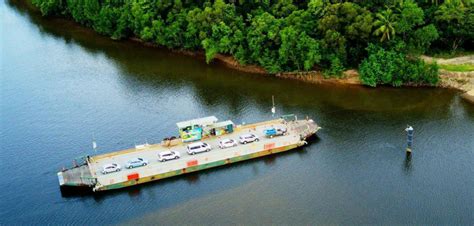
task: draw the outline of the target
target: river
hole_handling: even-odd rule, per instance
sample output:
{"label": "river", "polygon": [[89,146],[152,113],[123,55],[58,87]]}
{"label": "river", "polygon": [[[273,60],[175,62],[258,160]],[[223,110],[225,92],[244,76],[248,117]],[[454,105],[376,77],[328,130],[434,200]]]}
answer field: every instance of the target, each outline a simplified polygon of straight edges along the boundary
{"label": "river", "polygon": [[[369,88],[354,86],[316,85],[235,71],[217,63],[206,64],[203,60],[157,48],[146,47],[134,42],[109,40],[66,20],[42,17],[21,4],[2,2],[0,26],[1,70],[0,116],[1,134],[0,170],[3,178],[0,190],[0,224],[148,224],[300,224],[473,224],[474,217],[474,107],[461,99],[457,91],[435,88]],[[175,122],[211,115],[241,124],[271,119],[271,95],[275,96],[277,114],[295,113],[301,117],[311,116],[324,128],[311,144],[295,151],[120,190],[93,195],[65,195],[60,192],[55,172],[78,156],[98,154],[128,148],[138,143],[159,142],[162,138],[176,133]],[[416,129],[412,158],[405,156],[405,128],[408,123]],[[93,135],[99,146],[95,153],[91,144]]]}

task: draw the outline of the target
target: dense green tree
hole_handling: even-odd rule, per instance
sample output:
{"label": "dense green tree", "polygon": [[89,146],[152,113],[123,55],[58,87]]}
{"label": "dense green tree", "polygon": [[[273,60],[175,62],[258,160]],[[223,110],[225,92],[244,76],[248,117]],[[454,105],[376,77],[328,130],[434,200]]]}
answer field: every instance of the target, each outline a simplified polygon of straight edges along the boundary
{"label": "dense green tree", "polygon": [[133,1],[131,4],[130,22],[133,33],[137,35],[144,40],[147,41],[151,40],[152,36],[151,31],[151,27],[154,15],[152,5],[152,3],[148,1]]}
{"label": "dense green tree", "polygon": [[63,10],[67,7],[64,5],[66,5],[64,0],[32,0],[32,3],[38,7],[43,15],[58,15],[63,13]]}
{"label": "dense green tree", "polygon": [[329,68],[324,70],[322,74],[326,77],[336,76],[338,77],[342,76],[344,69],[344,65],[343,67],[342,63],[339,58],[334,56],[330,56],[329,58],[330,60],[330,66]]}
{"label": "dense green tree", "polygon": [[157,37],[157,39],[163,39],[159,43],[170,48],[179,48],[186,47],[187,40],[185,35],[185,31],[187,27],[187,22],[186,18],[188,13],[186,10],[178,10],[177,8],[176,12],[173,11],[168,14],[166,21],[166,25],[163,30],[164,30],[161,36]]}
{"label": "dense green tree", "polygon": [[404,53],[397,48],[388,50],[376,46],[371,44],[368,48],[369,57],[361,63],[359,68],[360,78],[363,84],[374,87],[380,84],[385,85],[389,84],[395,86],[399,86],[405,83],[418,84],[430,84],[435,85],[438,81],[438,69],[436,64],[426,64],[422,61],[418,59],[412,60],[408,59]]}
{"label": "dense green tree", "polygon": [[471,6],[470,3],[466,4],[462,1],[458,0],[452,0],[446,1],[440,5],[438,9],[435,13],[435,17],[437,25],[440,29],[441,33],[441,41],[449,45],[452,51],[456,51],[459,46],[462,45],[465,40],[469,40],[471,43],[474,38],[474,10]]}
{"label": "dense green tree", "polygon": [[215,54],[220,53],[224,53],[231,54],[235,52],[238,45],[244,38],[242,31],[239,30],[239,28],[233,27],[233,28],[227,25],[223,22],[221,22],[212,26],[211,36],[207,38],[202,41],[202,45],[206,52],[206,61],[209,62],[213,58]]}
{"label": "dense green tree", "polygon": [[434,40],[438,39],[439,35],[436,27],[432,24],[425,25],[424,13],[423,9],[418,6],[413,0],[405,0],[397,3],[396,8],[399,18],[396,24],[396,28],[395,29],[401,40],[399,41],[405,42],[407,47],[407,51],[412,54],[420,54],[424,53]]}
{"label": "dense green tree", "polygon": [[429,48],[431,44],[434,40],[438,39],[439,35],[437,30],[435,26],[433,24],[429,24],[431,25],[428,25],[418,29],[412,33],[408,41],[408,46],[407,46],[410,53],[421,54],[422,54]]}
{"label": "dense green tree", "polygon": [[314,64],[319,62],[321,58],[319,47],[319,43],[304,32],[297,30],[294,26],[290,26],[285,28],[280,32],[281,44],[279,51],[279,63],[281,67],[287,70],[294,68],[298,70],[311,70]]}
{"label": "dense green tree", "polygon": [[117,22],[118,22],[121,15],[121,11],[117,8],[107,6],[101,8],[99,13],[93,25],[93,27],[98,33],[109,36],[112,36],[117,29]]}
{"label": "dense green tree", "polygon": [[281,42],[279,33],[281,21],[269,13],[265,12],[264,14],[258,15],[251,19],[251,23],[248,30],[246,39],[248,43],[249,49],[249,54],[250,62],[255,62],[262,66],[271,73],[275,73],[281,71],[280,63],[279,65],[278,60],[279,56],[278,52]]}
{"label": "dense green tree", "polygon": [[364,83],[373,86],[380,84],[400,85],[404,83],[436,83],[436,66],[427,65],[416,58],[431,48],[454,51],[460,48],[472,50],[474,35],[474,9],[470,0],[433,1],[429,0],[375,0],[371,1],[357,0],[346,1],[338,0],[314,0],[304,1],[282,0],[234,0],[230,1],[218,0],[164,0],[160,1],[142,0],[119,1],[115,0],[31,0],[40,10],[43,15],[62,16],[69,17],[81,24],[92,28],[101,34],[117,39],[134,37],[173,49],[204,50],[207,62],[211,61],[217,54],[231,55],[242,64],[258,64],[271,73],[321,69],[326,76],[342,76],[344,68],[359,67]]}
{"label": "dense green tree", "polygon": [[286,17],[292,13],[292,12],[297,10],[297,7],[294,5],[292,0],[277,0],[271,7],[271,11],[274,16],[283,18]]}
{"label": "dense green tree", "polygon": [[318,7],[321,7],[321,3],[315,1],[313,6],[315,11],[320,11],[321,15],[317,27],[319,31],[319,37],[321,37],[321,43],[323,54],[323,64],[329,67],[334,57],[338,58],[342,65],[354,65],[354,61],[359,61],[363,56],[363,50],[366,46],[372,33],[373,19],[372,13],[356,4],[349,2],[330,4],[328,3],[322,6],[325,8],[321,11]]}
{"label": "dense green tree", "polygon": [[395,29],[397,33],[402,34],[405,38],[406,36],[405,35],[410,32],[416,27],[424,23],[424,11],[412,0],[403,0],[398,3],[397,9],[399,12],[399,17]]}

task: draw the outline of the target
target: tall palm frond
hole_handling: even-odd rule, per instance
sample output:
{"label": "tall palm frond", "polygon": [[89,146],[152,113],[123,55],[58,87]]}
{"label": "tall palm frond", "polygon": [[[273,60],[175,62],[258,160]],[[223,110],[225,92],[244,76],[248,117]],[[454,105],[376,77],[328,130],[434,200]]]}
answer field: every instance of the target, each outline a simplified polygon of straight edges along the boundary
{"label": "tall palm frond", "polygon": [[382,42],[386,40],[389,40],[394,37],[396,32],[395,29],[397,23],[397,19],[398,17],[396,13],[395,15],[391,9],[387,9],[378,14],[377,12],[376,16],[377,20],[374,23],[374,27],[375,25],[376,29],[373,33],[378,36],[382,35],[380,41]]}

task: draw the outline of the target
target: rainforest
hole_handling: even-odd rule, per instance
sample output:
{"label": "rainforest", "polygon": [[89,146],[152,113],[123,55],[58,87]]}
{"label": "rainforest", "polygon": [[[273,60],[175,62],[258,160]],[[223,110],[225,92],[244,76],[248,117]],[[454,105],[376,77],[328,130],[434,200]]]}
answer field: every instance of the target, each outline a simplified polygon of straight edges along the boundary
{"label": "rainforest", "polygon": [[67,17],[102,34],[116,40],[134,38],[172,49],[191,51],[204,51],[207,63],[212,61],[217,54],[232,56],[240,65],[258,65],[271,74],[286,72],[321,71],[328,77],[341,77],[346,69],[358,69],[362,83],[369,86],[385,85],[400,86],[406,84],[423,84],[434,85],[438,83],[438,65],[420,60],[419,56],[423,54],[443,54],[454,55],[464,52],[472,52],[474,36],[474,4],[469,0],[392,0],[356,1],[318,0],[303,1],[281,0],[274,1],[266,0],[217,0],[213,1],[169,0],[154,1],[149,0],[31,0],[44,16]]}

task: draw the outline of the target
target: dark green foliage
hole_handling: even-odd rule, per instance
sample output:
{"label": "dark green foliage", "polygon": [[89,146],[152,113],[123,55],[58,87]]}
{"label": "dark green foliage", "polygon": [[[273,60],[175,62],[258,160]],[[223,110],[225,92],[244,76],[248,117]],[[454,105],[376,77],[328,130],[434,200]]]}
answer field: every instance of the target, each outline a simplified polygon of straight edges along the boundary
{"label": "dark green foliage", "polygon": [[105,35],[110,36],[114,39],[119,39],[124,36],[125,29],[123,21],[124,19],[122,15],[123,11],[117,8],[106,6],[107,7],[102,7],[94,24],[93,27],[98,33]]}
{"label": "dark green foliage", "polygon": [[65,0],[32,0],[32,3],[38,7],[43,15],[57,15],[62,14],[62,12],[65,8]]}
{"label": "dark green foliage", "polygon": [[280,32],[280,20],[276,18],[267,12],[263,13],[252,18],[251,23],[248,30],[246,39],[248,44],[248,57],[251,62],[255,62],[262,66],[271,73],[275,73],[281,70],[280,66],[278,62],[279,57],[278,50],[281,43],[279,32]]}
{"label": "dark green foliage", "polygon": [[440,5],[435,12],[435,19],[436,25],[440,31],[440,40],[446,47],[451,49],[452,51],[456,51],[458,47],[462,46],[466,41],[468,41],[467,45],[471,45],[472,48],[474,37],[474,3],[471,3],[472,0],[465,1],[457,0],[450,0],[452,1],[447,1]]}
{"label": "dark green foliage", "polygon": [[398,4],[397,10],[399,11],[399,20],[396,27],[396,32],[400,34],[404,35],[410,32],[415,28],[420,25],[424,23],[424,11],[412,0],[403,0],[405,1],[400,1]]}
{"label": "dark green foliage", "polygon": [[279,61],[280,67],[286,70],[290,70],[295,67],[298,71],[303,70],[309,70],[313,68],[314,64],[319,62],[321,58],[319,44],[317,41],[310,37],[303,31],[298,31],[294,26],[284,27],[280,34],[281,44],[279,51]]}
{"label": "dark green foliage", "polygon": [[359,68],[360,78],[363,84],[374,87],[380,84],[399,86],[406,83],[415,84],[429,84],[433,85],[438,83],[438,68],[436,64],[425,64],[421,59],[409,60],[406,55],[397,49],[387,50],[384,49],[371,44],[367,49],[369,54],[368,58],[363,61],[362,62]]}
{"label": "dark green foliage", "polygon": [[342,76],[344,69],[344,68],[339,58],[334,56],[330,58],[330,67],[322,72],[325,77],[337,76],[338,77]]}
{"label": "dark green foliage", "polygon": [[[343,65],[354,65],[351,61],[352,57],[357,59],[361,58],[360,51],[357,51],[365,48],[372,32],[373,22],[373,17],[371,12],[354,3],[348,2],[342,3],[326,4],[317,25],[319,36],[323,40],[321,40],[323,51],[323,59],[329,66],[336,56]],[[356,53],[353,55],[348,55],[348,53]]]}
{"label": "dark green foliage", "polygon": [[159,1],[145,0],[30,0],[40,9],[43,14],[70,17],[79,23],[92,28],[101,34],[117,39],[135,37],[169,48],[205,51],[206,61],[210,62],[218,54],[231,55],[242,64],[258,64],[271,73],[320,69],[324,71],[325,76],[341,76],[346,68],[359,66],[364,75],[364,83],[369,85],[384,84],[400,85],[407,82],[414,83],[435,83],[436,67],[425,65],[415,58],[432,47],[451,50],[471,48],[474,34],[474,19],[471,1],[460,0],[440,1],[404,0],[344,1],[311,0],[307,1],[281,0],[238,1],[212,0],[193,1],[185,0],[163,0]]}
{"label": "dark green foliage", "polygon": [[424,27],[420,28],[413,32],[413,33],[409,39],[408,44],[409,42],[408,48],[410,53],[419,53],[421,54],[425,52],[430,46],[433,41],[438,39],[439,35],[437,30],[435,26],[431,24]]}
{"label": "dark green foliage", "polygon": [[99,4],[98,0],[67,0],[67,9],[74,20],[84,25],[88,26],[92,26],[98,19],[99,13],[101,9],[101,7]]}

